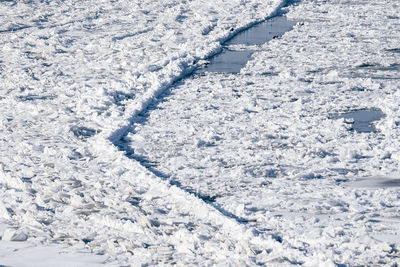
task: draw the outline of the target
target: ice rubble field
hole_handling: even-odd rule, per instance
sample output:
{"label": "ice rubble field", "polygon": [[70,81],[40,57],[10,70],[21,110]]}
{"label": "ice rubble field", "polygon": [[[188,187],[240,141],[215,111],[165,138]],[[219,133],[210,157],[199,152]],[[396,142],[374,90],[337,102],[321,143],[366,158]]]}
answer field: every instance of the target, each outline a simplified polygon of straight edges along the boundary
{"label": "ice rubble field", "polygon": [[[11,1],[0,1],[0,74],[1,78],[0,119],[0,264],[16,266],[33,265],[146,264],[294,265],[391,265],[400,261],[399,173],[400,149],[400,89],[400,4],[393,0],[363,1],[302,1],[290,7],[286,17],[300,22],[291,31],[267,44],[250,47],[257,52],[239,74],[215,73],[194,74],[173,85],[174,81],[190,73],[200,62],[221,49],[221,43],[240,29],[271,15],[285,3],[277,0],[217,1]],[[352,125],[334,117],[341,113],[362,108],[378,108],[386,115],[376,123],[377,133],[359,133],[348,130]],[[232,49],[249,49],[236,44]]]}

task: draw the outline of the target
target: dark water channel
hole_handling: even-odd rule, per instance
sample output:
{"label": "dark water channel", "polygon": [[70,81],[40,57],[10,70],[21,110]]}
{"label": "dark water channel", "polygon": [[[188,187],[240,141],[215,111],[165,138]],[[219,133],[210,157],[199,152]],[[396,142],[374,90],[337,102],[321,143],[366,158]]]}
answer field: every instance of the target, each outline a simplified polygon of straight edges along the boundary
{"label": "dark water channel", "polygon": [[246,64],[251,58],[253,51],[239,51],[229,50],[228,48],[224,48],[222,52],[211,59],[209,64],[204,68],[199,70],[200,73],[208,72],[227,73],[238,73]]}
{"label": "dark water channel", "polygon": [[282,15],[264,21],[264,22],[257,24],[250,28],[239,33],[232,38],[225,42],[224,45],[261,45],[266,43],[275,38],[279,38],[285,33],[293,29],[293,27],[297,23],[294,21],[288,20],[286,16]]}
{"label": "dark water channel", "polygon": [[343,114],[337,115],[336,119],[337,118],[344,118],[346,123],[351,123],[352,125],[352,130],[354,130],[357,132],[362,132],[366,133],[371,132],[375,132],[377,131],[375,127],[373,126],[372,122],[377,121],[384,117],[385,116],[383,112],[377,109],[362,109],[358,110],[354,110]]}
{"label": "dark water channel", "polygon": [[252,53],[255,51],[250,48],[252,47],[236,50],[232,46],[237,45],[252,46],[264,44],[275,38],[280,38],[285,33],[293,29],[293,27],[297,23],[294,21],[288,20],[286,16],[282,15],[264,21],[253,26],[248,29],[244,30],[225,42],[221,53],[216,55],[210,59],[210,63],[196,72],[199,73],[211,72],[224,73],[238,73],[246,64],[251,59]]}

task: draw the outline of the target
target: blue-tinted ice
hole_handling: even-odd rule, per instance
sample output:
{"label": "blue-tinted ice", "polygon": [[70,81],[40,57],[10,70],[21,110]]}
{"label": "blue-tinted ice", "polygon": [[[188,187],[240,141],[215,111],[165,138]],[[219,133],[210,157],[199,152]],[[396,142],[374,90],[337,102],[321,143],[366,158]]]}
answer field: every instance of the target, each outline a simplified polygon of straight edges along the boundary
{"label": "blue-tinted ice", "polygon": [[338,118],[351,119],[353,119],[352,126],[353,129],[358,132],[376,132],[376,129],[371,123],[375,121],[379,120],[385,116],[380,110],[376,109],[363,109],[359,110],[352,111],[339,115]]}
{"label": "blue-tinted ice", "polygon": [[364,177],[356,179],[355,180],[348,183],[349,186],[359,188],[389,188],[400,187],[400,179],[397,177],[377,176],[370,176],[368,177]]}

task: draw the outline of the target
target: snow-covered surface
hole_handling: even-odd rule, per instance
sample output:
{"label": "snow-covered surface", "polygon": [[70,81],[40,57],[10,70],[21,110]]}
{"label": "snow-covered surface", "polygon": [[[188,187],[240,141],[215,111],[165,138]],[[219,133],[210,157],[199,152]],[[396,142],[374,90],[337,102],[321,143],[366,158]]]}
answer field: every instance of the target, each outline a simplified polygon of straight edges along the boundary
{"label": "snow-covered surface", "polygon": [[[196,74],[171,86],[175,81],[189,73],[203,60],[221,50],[221,42],[239,30],[271,15],[285,3],[281,0],[151,1],[11,1],[0,1],[0,237],[0,264],[11,265],[97,264],[104,263],[111,265],[172,263],[210,265],[297,264],[321,265],[336,264],[390,264],[400,261],[399,175],[400,147],[399,79],[400,23],[398,1],[304,1],[290,7],[289,18],[302,22],[281,38],[251,49],[258,50],[240,74]],[[331,119],[337,114],[364,108],[380,109],[386,116],[376,123],[377,133],[348,132],[349,124],[340,119]],[[247,49],[236,44],[234,49]]]}
{"label": "snow-covered surface", "polygon": [[[258,233],[274,233],[283,243],[302,252],[306,256],[296,261],[308,263],[314,261],[318,264],[330,262],[340,264],[358,265],[391,264],[399,261],[400,230],[399,207],[399,127],[399,55],[394,49],[400,46],[398,6],[393,6],[393,1],[379,1],[375,3],[332,1],[322,3],[305,1],[286,15],[291,19],[301,21],[293,30],[261,47],[239,75],[210,73],[185,80],[171,90],[155,105],[150,107],[137,122],[128,137],[133,158],[142,159],[143,163],[182,188],[210,201],[224,213],[233,215],[244,221],[249,221],[246,226]],[[365,108],[381,109],[386,116],[376,123],[378,133],[359,133],[347,130],[352,126],[337,118],[337,114]]]}
{"label": "snow-covered surface", "polygon": [[39,245],[26,242],[4,241],[0,241],[0,257],[2,266],[35,266],[39,267],[44,266],[74,266],[78,267],[91,266],[98,266],[106,262],[107,256],[96,255],[87,250],[84,253],[84,245],[73,247],[69,245]]}

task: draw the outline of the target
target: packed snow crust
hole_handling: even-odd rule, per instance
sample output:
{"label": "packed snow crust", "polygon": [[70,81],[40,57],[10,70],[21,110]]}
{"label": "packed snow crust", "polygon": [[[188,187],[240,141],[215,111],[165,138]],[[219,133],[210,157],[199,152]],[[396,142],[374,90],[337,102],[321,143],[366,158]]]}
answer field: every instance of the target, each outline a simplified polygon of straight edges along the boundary
{"label": "packed snow crust", "polygon": [[[337,264],[360,265],[393,264],[399,261],[399,176],[400,146],[398,141],[400,120],[399,101],[400,5],[395,1],[303,1],[289,8],[288,18],[301,22],[291,31],[267,44],[250,48],[257,51],[240,74],[206,73],[179,80],[192,72],[203,61],[221,50],[221,43],[242,29],[275,14],[286,3],[280,0],[152,1],[11,1],[0,1],[0,237],[0,264],[22,266],[91,264],[128,265],[154,264],[207,265],[282,265],[299,264],[328,266]],[[342,119],[331,119],[337,114],[363,108],[378,108],[386,115],[376,125],[378,133],[359,133],[347,130],[351,126]],[[237,44],[234,49],[247,49]],[[50,260],[42,261],[37,254]]]}

